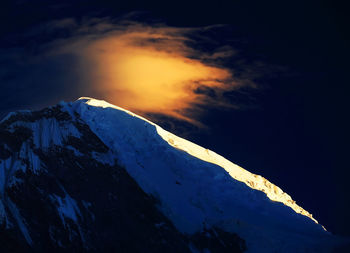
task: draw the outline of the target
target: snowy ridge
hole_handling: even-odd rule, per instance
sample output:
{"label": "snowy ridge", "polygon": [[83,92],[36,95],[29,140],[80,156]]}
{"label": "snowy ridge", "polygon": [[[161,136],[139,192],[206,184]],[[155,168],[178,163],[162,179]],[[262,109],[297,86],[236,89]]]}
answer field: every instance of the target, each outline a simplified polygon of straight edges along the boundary
{"label": "snowy ridge", "polygon": [[318,221],[312,217],[312,214],[296,204],[296,203],[291,197],[291,196],[284,192],[277,186],[273,184],[263,177],[259,175],[254,174],[231,162],[223,157],[208,149],[202,147],[184,139],[166,131],[157,125],[157,131],[161,137],[165,140],[172,146],[188,153],[191,155],[210,163],[216,164],[222,167],[234,178],[239,181],[243,182],[250,187],[257,190],[264,192],[270,200],[280,202],[292,208],[296,212],[306,216],[313,220],[316,224]]}
{"label": "snowy ridge", "polygon": [[[131,112],[103,101],[90,98],[81,98],[74,102],[62,102],[55,106],[38,111],[24,111],[12,113],[1,122],[0,137],[0,223],[5,230],[16,230],[22,235],[18,238],[34,249],[43,242],[42,238],[46,236],[46,246],[57,248],[68,247],[87,250],[97,246],[103,253],[111,245],[122,245],[123,241],[98,241],[104,237],[106,227],[111,238],[122,236],[133,248],[135,238],[128,237],[124,230],[134,227],[133,231],[143,243],[141,248],[147,247],[149,239],[160,238],[147,252],[152,252],[158,246],[173,249],[174,245],[163,243],[172,241],[179,247],[171,252],[237,252],[243,252],[246,248],[250,252],[328,252],[340,242],[323,228],[309,213],[295,203],[290,196],[261,176],[253,174],[211,151],[168,132],[157,125]],[[37,222],[46,216],[45,223]],[[99,227],[95,233],[95,225]]]}
{"label": "snowy ridge", "polygon": [[248,252],[329,252],[334,241],[321,225],[306,211],[295,203],[290,196],[264,178],[249,172],[213,152],[172,134],[153,123],[127,110],[110,104],[104,101],[83,97],[75,102],[64,105],[66,111],[74,111],[109,148],[119,163],[138,184],[143,191],[159,200],[159,207],[163,214],[168,218],[181,233],[188,234],[193,234],[208,228],[218,227],[232,233],[236,233],[246,241]]}
{"label": "snowy ridge", "polygon": [[316,223],[318,223],[318,221],[312,217],[310,213],[295,203],[291,196],[284,192],[277,186],[270,182],[262,176],[253,174],[212,151],[204,148],[189,141],[175,135],[163,129],[159,126],[142,117],[120,107],[108,103],[104,101],[85,97],[83,97],[78,100],[83,101],[87,104],[92,106],[106,108],[113,108],[125,112],[146,122],[156,127],[157,132],[168,144],[177,149],[182,150],[193,156],[194,156],[204,161],[218,165],[223,168],[235,179],[244,183],[251,188],[264,192],[270,200],[283,203],[285,205],[290,207],[296,212],[308,217]]}

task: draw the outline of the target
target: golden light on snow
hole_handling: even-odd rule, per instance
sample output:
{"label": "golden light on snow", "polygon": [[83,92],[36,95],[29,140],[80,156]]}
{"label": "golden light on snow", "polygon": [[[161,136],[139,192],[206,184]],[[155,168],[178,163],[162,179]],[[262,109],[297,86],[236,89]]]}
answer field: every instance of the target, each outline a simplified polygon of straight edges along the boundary
{"label": "golden light on snow", "polygon": [[207,162],[215,164],[225,169],[230,175],[234,179],[244,183],[250,188],[264,192],[270,200],[282,203],[291,208],[296,212],[309,218],[316,223],[319,223],[311,214],[296,203],[290,196],[277,186],[270,182],[262,176],[254,174],[248,171],[210,150],[204,148],[196,144],[175,135],[163,129],[159,126],[149,121],[148,120],[120,107],[110,104],[104,101],[87,98],[80,98],[88,101],[85,102],[92,106],[107,108],[113,108],[128,113],[134,117],[139,118],[155,126],[157,132],[169,145],[174,147],[177,149],[182,150],[190,155]]}
{"label": "golden light on snow", "polygon": [[191,50],[184,44],[184,38],[166,34],[170,32],[163,29],[154,29],[146,31],[137,31],[114,34],[95,41],[86,48],[85,53],[94,67],[92,73],[88,73],[90,83],[94,90],[113,103],[139,113],[160,113],[192,122],[194,121],[183,112],[193,105],[207,103],[208,96],[194,91],[200,87],[204,87],[221,90],[232,89],[227,83],[231,78],[231,73],[226,69],[208,65],[197,59],[191,59],[185,55]]}

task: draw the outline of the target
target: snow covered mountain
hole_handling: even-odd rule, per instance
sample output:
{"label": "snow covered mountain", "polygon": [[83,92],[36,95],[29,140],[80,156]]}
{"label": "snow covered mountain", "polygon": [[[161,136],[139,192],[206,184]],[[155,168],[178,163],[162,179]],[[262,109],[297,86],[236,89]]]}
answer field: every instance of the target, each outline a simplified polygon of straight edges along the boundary
{"label": "snow covered mountain", "polygon": [[213,152],[174,135],[149,121],[128,111],[102,101],[89,98],[82,98],[72,103],[63,103],[38,111],[21,111],[9,114],[0,124],[0,252],[213,252],[329,252],[339,244],[339,239],[330,234],[305,210],[296,204],[290,196],[264,178],[249,172]]}

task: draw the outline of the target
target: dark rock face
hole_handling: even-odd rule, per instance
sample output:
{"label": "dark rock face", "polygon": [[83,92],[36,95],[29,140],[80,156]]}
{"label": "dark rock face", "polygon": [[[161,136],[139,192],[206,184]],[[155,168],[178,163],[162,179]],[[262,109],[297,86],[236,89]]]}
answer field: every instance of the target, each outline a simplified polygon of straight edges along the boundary
{"label": "dark rock face", "polygon": [[[182,235],[165,216],[157,209],[157,199],[146,194],[111,154],[109,149],[77,115],[71,115],[58,106],[36,112],[16,113],[0,124],[0,252],[160,252],[190,252],[194,249],[201,253],[208,249],[212,252],[242,252],[246,249],[244,241],[236,235],[215,228],[211,228],[193,235]],[[37,122],[54,122],[57,129],[66,133],[59,133],[61,145],[38,146],[34,140],[38,134],[36,126],[50,127]],[[79,136],[67,129],[67,125],[79,131]],[[40,169],[36,169],[38,161]]]}

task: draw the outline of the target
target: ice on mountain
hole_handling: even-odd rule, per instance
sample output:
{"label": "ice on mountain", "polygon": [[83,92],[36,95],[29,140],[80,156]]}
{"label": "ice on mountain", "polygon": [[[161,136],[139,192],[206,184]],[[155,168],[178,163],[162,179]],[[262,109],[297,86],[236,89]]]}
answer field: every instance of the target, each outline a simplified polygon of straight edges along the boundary
{"label": "ice on mountain", "polygon": [[[290,196],[264,178],[249,172],[211,151],[172,134],[151,122],[128,111],[103,101],[87,98],[82,98],[71,105],[75,110],[101,140],[110,147],[120,163],[137,182],[146,193],[151,194],[160,200],[162,211],[182,233],[194,233],[206,227],[220,225],[228,231],[244,235],[247,242],[256,245],[267,245],[271,242],[278,248],[271,238],[283,231],[284,237],[280,239],[281,243],[293,234],[300,234],[311,238],[316,241],[323,237],[328,235],[312,216],[292,200]],[[270,231],[263,235],[259,235],[260,231]],[[307,242],[309,246],[313,248],[313,243]]]}
{"label": "ice on mountain", "polygon": [[[42,168],[40,159],[31,148],[47,149],[56,146],[63,146],[72,152],[77,158],[84,155],[75,147],[66,142],[71,135],[79,139],[82,135],[74,124],[85,123],[109,149],[108,152],[90,152],[90,158],[104,164],[114,165],[116,160],[139,185],[143,191],[159,200],[159,208],[180,232],[187,234],[194,234],[208,228],[219,227],[228,232],[236,233],[246,241],[249,252],[270,252],[274,250],[286,252],[290,249],[298,250],[319,248],[329,235],[306,210],[296,204],[290,196],[261,176],[253,174],[212,151],[169,133],[157,125],[133,113],[103,101],[87,98],[83,98],[73,103],[60,102],[60,109],[70,114],[71,120],[59,120],[55,118],[41,118],[33,122],[15,122],[12,126],[24,126],[32,130],[34,147],[30,147],[29,142],[22,146],[19,157],[28,159],[33,171],[38,174]],[[91,204],[73,199],[63,188],[63,195],[51,194],[51,199],[64,226],[68,228],[71,220],[76,225],[83,239],[79,223],[83,221],[79,206],[88,210]],[[0,161],[0,194],[4,192],[5,178],[22,166],[11,159]],[[2,194],[0,200],[0,222],[2,215],[1,202]],[[21,232],[25,234],[25,229]]]}
{"label": "ice on mountain", "polygon": [[29,245],[32,245],[33,241],[32,240],[25,222],[20,214],[20,213],[16,206],[12,201],[8,199],[7,202],[9,208],[12,215],[16,221],[24,237]]}
{"label": "ice on mountain", "polygon": [[80,210],[75,200],[71,198],[66,192],[64,198],[57,195],[55,195],[51,196],[52,201],[57,205],[57,211],[62,222],[66,227],[66,224],[65,219],[68,218],[75,222],[76,223],[78,223],[78,216],[81,216]]}
{"label": "ice on mountain", "polygon": [[[38,174],[40,172],[41,168],[41,163],[40,159],[33,151],[28,142],[24,142],[26,143],[23,143],[20,152],[19,157],[23,159],[27,159],[32,170],[35,174]],[[23,170],[25,167],[26,166],[22,166]]]}

